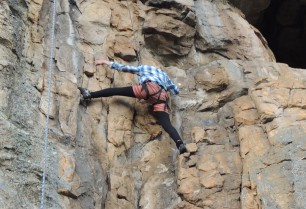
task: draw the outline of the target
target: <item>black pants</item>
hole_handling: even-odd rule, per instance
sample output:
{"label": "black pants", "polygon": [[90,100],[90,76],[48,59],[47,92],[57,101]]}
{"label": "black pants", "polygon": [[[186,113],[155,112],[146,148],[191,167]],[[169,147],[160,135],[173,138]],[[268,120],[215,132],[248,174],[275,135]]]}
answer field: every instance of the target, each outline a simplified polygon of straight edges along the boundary
{"label": "black pants", "polygon": [[[173,140],[175,143],[178,148],[179,146],[179,145],[183,143],[177,131],[173,126],[171,123],[168,113],[161,111],[158,111],[154,112],[156,117],[163,128],[169,135]],[[105,97],[114,96],[121,96],[134,97],[135,99],[135,95],[133,91],[133,88],[130,86],[131,87],[113,88],[109,88],[94,92],[91,92],[91,98]]]}

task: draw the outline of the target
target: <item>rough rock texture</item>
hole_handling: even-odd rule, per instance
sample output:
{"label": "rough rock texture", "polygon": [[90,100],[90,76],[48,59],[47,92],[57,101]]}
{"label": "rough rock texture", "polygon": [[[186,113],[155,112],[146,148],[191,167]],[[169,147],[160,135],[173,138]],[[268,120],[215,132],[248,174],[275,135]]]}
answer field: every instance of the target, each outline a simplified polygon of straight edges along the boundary
{"label": "rough rock texture", "polygon": [[[277,63],[263,36],[245,20],[239,11],[223,1],[198,0],[194,1],[170,0],[125,1],[77,0],[76,4],[80,10],[68,1],[58,1],[57,8],[55,65],[52,80],[49,128],[45,208],[138,209],[213,209],[306,208],[305,194],[306,184],[306,132],[305,128],[306,110],[306,70],[289,68],[286,64]],[[51,1],[28,0],[24,1],[0,1],[0,133],[2,137],[0,144],[0,208],[39,208],[40,204],[43,155],[43,139],[47,108],[47,95]],[[107,57],[123,63],[137,65],[136,56],[140,51],[141,63],[162,67],[181,87],[181,94],[171,98],[171,119],[187,144],[188,153],[178,156],[174,143],[158,124],[147,105],[142,101],[121,97],[94,99],[86,107],[79,104],[80,95],[76,86],[83,86],[92,91],[114,86],[124,86],[137,83],[133,75],[115,72],[104,66],[94,66],[94,60]],[[129,21],[129,8],[133,24]]]}

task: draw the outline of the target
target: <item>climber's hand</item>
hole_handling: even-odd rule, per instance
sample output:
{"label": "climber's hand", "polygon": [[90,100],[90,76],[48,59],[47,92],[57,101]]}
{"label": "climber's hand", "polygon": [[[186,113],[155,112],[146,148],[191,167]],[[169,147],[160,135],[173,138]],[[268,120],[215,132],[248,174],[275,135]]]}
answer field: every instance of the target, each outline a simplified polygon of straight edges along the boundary
{"label": "climber's hand", "polygon": [[104,64],[109,65],[109,61],[107,60],[97,60],[96,59],[95,64],[98,65]]}

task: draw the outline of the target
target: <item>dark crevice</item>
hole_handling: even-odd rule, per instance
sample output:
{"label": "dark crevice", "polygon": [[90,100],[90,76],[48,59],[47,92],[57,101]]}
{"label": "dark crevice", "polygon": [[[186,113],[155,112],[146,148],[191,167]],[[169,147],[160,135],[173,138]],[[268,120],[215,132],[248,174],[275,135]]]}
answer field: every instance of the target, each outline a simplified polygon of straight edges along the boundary
{"label": "dark crevice", "polygon": [[305,46],[306,44],[306,4],[300,1],[296,0],[272,0],[268,8],[264,11],[261,19],[255,25],[260,31],[266,39],[270,48],[273,52],[276,58],[277,62],[287,63],[290,66],[296,68],[306,68],[306,58],[305,60],[306,50]]}
{"label": "dark crevice", "polygon": [[126,197],[121,195],[117,194],[117,198],[120,199],[122,199],[128,201]]}
{"label": "dark crevice", "polygon": [[2,45],[8,48],[11,48],[12,43],[8,40],[1,37],[0,38],[0,45]]}
{"label": "dark crevice", "polygon": [[293,160],[289,159],[283,159],[278,162],[270,164],[271,163],[264,163],[264,165],[269,166],[283,163],[284,162],[290,162]]}
{"label": "dark crevice", "polygon": [[79,197],[77,196],[70,191],[66,190],[68,191],[64,190],[66,191],[59,191],[58,193],[64,196],[69,197],[73,199],[77,199]]}
{"label": "dark crevice", "polygon": [[272,122],[274,119],[274,117],[266,117],[268,118],[264,118],[262,121],[263,124],[266,124]]}
{"label": "dark crevice", "polygon": [[153,0],[150,0],[146,1],[142,1],[144,4],[144,2],[147,4],[145,5],[152,6],[157,8],[166,9],[171,9],[175,8],[182,11],[184,8],[185,7],[181,4],[175,1],[165,1]]}
{"label": "dark crevice", "polygon": [[205,54],[205,53],[209,54],[214,53],[218,55],[227,59],[231,59],[231,58],[221,52],[227,52],[227,49],[223,48],[218,48],[220,49],[214,49],[200,50],[199,48],[199,52],[200,51]]}

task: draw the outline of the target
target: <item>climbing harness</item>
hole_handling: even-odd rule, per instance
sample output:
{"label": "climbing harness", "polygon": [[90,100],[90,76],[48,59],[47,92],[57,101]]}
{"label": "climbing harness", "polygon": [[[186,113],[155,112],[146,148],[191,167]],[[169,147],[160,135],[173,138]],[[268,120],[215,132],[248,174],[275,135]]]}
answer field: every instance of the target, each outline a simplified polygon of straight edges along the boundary
{"label": "climbing harness", "polygon": [[41,196],[40,209],[44,209],[44,202],[46,178],[47,159],[48,157],[48,134],[50,113],[51,101],[51,88],[52,74],[53,68],[52,63],[53,65],[54,49],[55,29],[56,9],[56,4],[57,0],[53,0],[53,4],[52,19],[50,33],[50,52],[48,80],[47,95],[47,110],[45,127],[44,132],[44,145],[43,160],[43,164],[42,171],[43,169],[42,179]]}
{"label": "climbing harness", "polygon": [[158,96],[157,101],[152,104],[153,106],[157,104],[165,104],[164,110],[168,109],[167,108],[167,106],[169,110],[170,109],[168,104],[169,100],[169,99],[168,95],[166,100],[161,100],[160,97],[163,90],[167,92],[161,85],[159,85],[160,89],[156,92],[152,94],[149,93],[149,88],[148,90],[147,83],[152,81],[148,80],[142,83],[142,87],[141,91],[145,90],[144,91],[146,92],[146,96],[145,100],[147,100],[151,97],[152,97],[158,94]]}
{"label": "climbing harness", "polygon": [[[129,1],[127,0],[126,1],[126,2],[128,10],[131,23],[131,27],[132,27],[133,34],[135,34],[134,24],[133,22],[131,13],[129,5]],[[140,46],[138,50],[136,49],[136,56],[137,62],[137,66],[139,66],[141,62],[140,59]],[[135,49],[137,45],[137,44],[135,36],[134,37],[134,43]]]}

